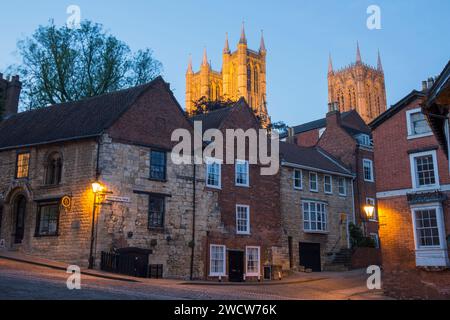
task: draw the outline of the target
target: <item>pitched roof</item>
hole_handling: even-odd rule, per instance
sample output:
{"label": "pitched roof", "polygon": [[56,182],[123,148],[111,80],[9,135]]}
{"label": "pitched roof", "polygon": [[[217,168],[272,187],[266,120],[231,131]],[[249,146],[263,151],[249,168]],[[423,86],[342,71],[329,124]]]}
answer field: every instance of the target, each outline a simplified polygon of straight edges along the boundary
{"label": "pitched roof", "polygon": [[99,136],[117,120],[143,93],[151,88],[155,82],[161,81],[165,83],[161,76],[151,82],[143,85],[86,99],[79,101],[60,104],[20,113],[14,115],[0,122],[0,150],[21,147]]}
{"label": "pitched roof", "polygon": [[280,142],[280,156],[285,165],[292,164],[308,169],[336,174],[338,175],[353,176],[351,172],[338,162],[339,161],[326,154],[322,149],[315,147],[303,147],[290,143]]}
{"label": "pitched roof", "polygon": [[[352,136],[356,134],[361,133],[370,134],[370,129],[364,122],[359,115],[355,110],[345,112],[341,113],[341,123],[343,128]],[[326,118],[316,120],[293,127],[295,133],[293,134],[297,134],[326,127]],[[281,138],[285,138],[286,134],[280,137]]]}
{"label": "pitched roof", "polygon": [[415,100],[420,97],[425,97],[426,93],[421,91],[413,90],[406,96],[400,100],[400,101],[393,105],[391,107],[381,114],[370,123],[369,124],[372,130],[376,129],[376,128],[390,118],[401,110],[406,106]]}

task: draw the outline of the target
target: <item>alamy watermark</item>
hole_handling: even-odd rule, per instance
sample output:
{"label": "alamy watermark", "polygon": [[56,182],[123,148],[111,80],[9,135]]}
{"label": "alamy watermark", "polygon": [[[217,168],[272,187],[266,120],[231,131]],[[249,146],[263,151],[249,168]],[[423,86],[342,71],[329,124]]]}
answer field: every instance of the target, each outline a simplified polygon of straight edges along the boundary
{"label": "alamy watermark", "polygon": [[367,19],[366,24],[368,29],[371,30],[380,30],[381,28],[381,8],[377,5],[372,5],[368,6],[367,11],[366,11],[369,16]]}
{"label": "alamy watermark", "polygon": [[210,159],[214,159],[222,163],[229,164],[235,164],[236,159],[243,160],[248,160],[249,164],[257,164],[261,165],[261,175],[276,175],[279,170],[279,133],[273,130],[269,135],[267,130],[263,129],[258,130],[251,128],[245,131],[242,129],[227,129],[224,136],[223,132],[217,129],[208,129],[203,134],[202,121],[194,121],[194,137],[192,137],[191,131],[184,129],[177,129],[173,131],[171,140],[178,143],[173,149],[171,155],[172,162],[177,165],[186,164],[201,164],[205,163]]}
{"label": "alamy watermark", "polygon": [[381,289],[381,268],[376,265],[372,265],[367,268],[366,273],[370,275],[367,280],[366,284],[368,289],[371,290]]}
{"label": "alamy watermark", "polygon": [[66,284],[68,289],[71,290],[81,290],[81,271],[80,267],[75,265],[72,265],[67,268],[66,274],[67,273],[71,275],[67,278]]}
{"label": "alamy watermark", "polygon": [[72,29],[77,29],[81,28],[81,8],[77,5],[69,5],[66,10],[66,12],[69,16],[66,21],[66,24],[67,28]]}

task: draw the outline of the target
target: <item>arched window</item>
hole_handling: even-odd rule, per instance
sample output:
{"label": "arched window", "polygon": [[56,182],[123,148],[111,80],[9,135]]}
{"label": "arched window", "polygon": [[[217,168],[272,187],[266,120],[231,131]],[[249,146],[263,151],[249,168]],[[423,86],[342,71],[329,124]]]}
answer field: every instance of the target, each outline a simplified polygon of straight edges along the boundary
{"label": "arched window", "polygon": [[248,65],[247,68],[247,91],[250,93],[252,89],[252,69],[250,65]]}
{"label": "arched window", "polygon": [[257,67],[255,67],[254,72],[254,90],[257,95],[259,92],[259,71]]}
{"label": "arched window", "polygon": [[45,185],[56,185],[60,183],[61,182],[62,170],[62,160],[61,155],[57,152],[53,152],[55,153],[50,154],[47,160],[46,167]]}
{"label": "arched window", "polygon": [[217,101],[220,100],[220,95],[221,97],[220,92],[220,85],[218,84],[217,83],[216,88],[215,98]]}

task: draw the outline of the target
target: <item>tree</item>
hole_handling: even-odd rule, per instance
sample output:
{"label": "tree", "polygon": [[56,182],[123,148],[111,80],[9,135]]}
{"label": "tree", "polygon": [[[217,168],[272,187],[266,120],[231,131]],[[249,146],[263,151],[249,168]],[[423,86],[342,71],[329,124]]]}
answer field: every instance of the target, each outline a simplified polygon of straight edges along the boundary
{"label": "tree", "polygon": [[102,25],[88,21],[83,21],[79,29],[70,29],[65,26],[57,27],[51,20],[48,26],[39,26],[32,36],[18,42],[18,52],[22,61],[20,65],[10,67],[8,72],[19,74],[23,82],[23,91],[22,102],[28,110],[54,104],[78,100],[118,90],[148,82],[158,76],[162,70],[162,64],[154,58],[150,49],[140,50],[134,53],[130,49],[126,44],[104,30]]}
{"label": "tree", "polygon": [[350,238],[351,244],[353,248],[362,247],[366,247],[375,248],[376,246],[375,241],[370,237],[366,237],[363,232],[359,226],[354,224],[355,223],[350,223],[349,226]]}
{"label": "tree", "polygon": [[194,101],[194,107],[192,113],[192,115],[197,115],[204,114],[217,110],[229,107],[231,107],[236,103],[231,100],[222,101],[222,100],[211,101],[206,98],[205,96],[202,97],[196,101]]}

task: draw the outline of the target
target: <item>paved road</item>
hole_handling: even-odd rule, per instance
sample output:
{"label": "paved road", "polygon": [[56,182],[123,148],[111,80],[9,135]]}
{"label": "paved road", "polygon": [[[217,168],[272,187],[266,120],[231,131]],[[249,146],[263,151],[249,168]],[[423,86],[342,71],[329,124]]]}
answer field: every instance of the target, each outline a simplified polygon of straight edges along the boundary
{"label": "paved road", "polygon": [[366,276],[361,270],[342,273],[324,273],[320,276],[328,279],[300,283],[277,285],[253,285],[237,286],[215,285],[187,285],[175,280],[158,280],[146,279],[141,282],[130,282],[106,279],[83,275],[81,281],[81,290],[67,290],[66,282],[68,275],[64,271],[51,269],[8,260],[0,259],[0,299],[37,299],[44,300],[75,299],[92,300],[97,299],[128,300],[205,299],[230,300],[239,299],[268,299],[273,300],[296,299],[384,299],[380,292],[368,291],[365,286]]}

